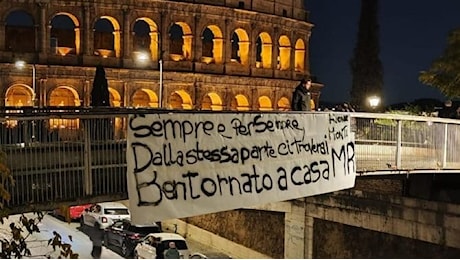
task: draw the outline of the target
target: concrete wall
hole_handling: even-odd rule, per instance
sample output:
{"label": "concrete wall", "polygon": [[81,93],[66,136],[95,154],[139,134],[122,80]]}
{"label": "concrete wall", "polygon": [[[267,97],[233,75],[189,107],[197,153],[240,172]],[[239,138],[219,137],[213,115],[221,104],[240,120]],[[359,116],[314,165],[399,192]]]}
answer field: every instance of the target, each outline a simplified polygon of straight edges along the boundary
{"label": "concrete wall", "polygon": [[172,219],[174,220],[163,221],[162,223],[163,229],[167,232],[174,232],[177,224],[177,232],[183,236],[187,239],[191,239],[199,242],[203,244],[207,245],[236,259],[240,258],[259,259],[267,259],[271,257],[239,244],[208,231],[178,219]]}
{"label": "concrete wall", "polygon": [[[378,257],[390,258],[395,257],[425,257],[418,251],[427,252],[425,256],[440,257],[439,252],[444,252],[446,256],[460,256],[460,205],[453,204],[374,193],[369,193],[356,190],[349,190],[330,194],[306,198],[306,216],[314,218],[313,232],[314,236],[314,249],[312,253],[313,257],[341,258]],[[381,241],[367,239],[356,244],[348,243],[352,237],[363,238],[365,233],[370,235],[369,231],[373,231],[381,237]],[[409,253],[402,250],[387,250],[392,248],[391,244],[403,244],[413,249],[413,253]],[[326,250],[318,245],[324,244],[325,238],[320,236],[336,239],[334,246]],[[344,228],[339,225],[346,225],[353,228]],[[350,237],[351,230],[357,234]]]}
{"label": "concrete wall", "polygon": [[[260,258],[255,256],[256,252],[267,257],[296,259],[304,258],[429,258],[460,257],[460,205],[451,203],[404,197],[407,182],[404,178],[390,177],[388,178],[359,178],[354,189],[285,202],[273,203],[252,208],[258,210],[258,214],[248,210],[227,211],[224,216],[220,213],[185,219],[189,227],[180,227],[179,230],[189,230],[197,225],[202,227],[206,235],[193,234],[194,238],[206,244],[210,244],[207,232],[211,231],[213,239],[237,242],[237,247],[231,243],[221,243],[215,248],[231,255],[235,258]],[[284,220],[281,224],[279,218],[269,219],[273,212],[284,214]],[[250,243],[251,239],[262,240],[265,248]],[[234,239],[234,233],[246,234],[243,240]],[[238,212],[252,212],[244,217]],[[280,243],[275,238],[280,236],[285,240]],[[224,226],[215,223],[226,222]],[[251,228],[256,223],[258,229]],[[280,235],[280,230],[284,230],[284,234]],[[279,250],[283,246],[282,255]],[[245,248],[242,252],[240,246]]]}

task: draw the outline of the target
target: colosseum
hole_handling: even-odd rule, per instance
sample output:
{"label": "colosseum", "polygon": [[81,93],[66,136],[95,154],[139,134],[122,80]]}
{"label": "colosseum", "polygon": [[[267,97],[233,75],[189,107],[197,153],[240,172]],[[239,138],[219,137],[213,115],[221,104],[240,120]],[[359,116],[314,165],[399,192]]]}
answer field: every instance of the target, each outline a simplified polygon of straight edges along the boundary
{"label": "colosseum", "polygon": [[[111,107],[141,107],[177,109],[249,111],[289,110],[292,92],[299,80],[309,75],[309,39],[313,25],[308,20],[308,13],[302,0],[189,0],[177,1],[155,0],[9,0],[0,2],[0,30],[1,106],[15,107],[30,106],[42,107],[51,106],[89,106],[96,65],[104,66],[109,87]],[[317,105],[322,84],[313,83],[313,99]]]}

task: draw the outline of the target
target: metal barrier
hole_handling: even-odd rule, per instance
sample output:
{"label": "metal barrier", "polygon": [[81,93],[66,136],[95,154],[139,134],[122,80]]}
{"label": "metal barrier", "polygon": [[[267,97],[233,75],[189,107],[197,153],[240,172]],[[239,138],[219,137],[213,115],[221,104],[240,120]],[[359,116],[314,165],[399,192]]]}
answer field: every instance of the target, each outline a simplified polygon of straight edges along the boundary
{"label": "metal barrier", "polygon": [[[127,199],[126,170],[126,125],[128,115],[134,113],[169,113],[174,112],[169,110],[141,109],[119,109],[109,108],[99,109],[58,107],[42,109],[28,108],[5,108],[1,112],[0,127],[1,149],[7,154],[7,165],[11,171],[16,184],[6,183],[12,199],[6,204],[11,207],[18,207],[39,204],[46,208],[53,209],[54,203],[65,202],[72,203],[87,202],[95,199],[99,201]],[[426,172],[460,172],[460,157],[455,153],[460,144],[460,121],[446,119],[388,114],[352,113],[339,113],[348,115],[352,123],[352,131],[355,136],[355,151],[357,170],[360,175],[373,174],[392,174]],[[193,114],[200,111],[188,111]]]}
{"label": "metal barrier", "polygon": [[356,145],[355,149],[358,173],[362,175],[369,174],[384,174],[436,172],[459,172],[460,166],[460,158],[456,151],[460,144],[460,120],[445,119],[429,117],[389,114],[359,113],[351,113]]}

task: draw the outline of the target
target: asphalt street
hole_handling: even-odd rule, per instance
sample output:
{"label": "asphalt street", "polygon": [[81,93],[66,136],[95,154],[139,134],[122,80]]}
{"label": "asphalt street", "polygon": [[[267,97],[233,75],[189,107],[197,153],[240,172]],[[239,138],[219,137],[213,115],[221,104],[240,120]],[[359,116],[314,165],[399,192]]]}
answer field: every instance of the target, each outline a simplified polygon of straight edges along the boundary
{"label": "asphalt street", "polygon": [[[45,258],[49,256],[52,258],[58,258],[60,251],[58,250],[53,251],[52,247],[48,245],[49,239],[53,238],[53,232],[55,231],[62,237],[62,241],[71,245],[71,248],[74,253],[78,253],[80,259],[91,259],[92,242],[86,234],[80,230],[80,224],[77,222],[68,223],[49,214],[44,216],[43,220],[38,225],[40,232],[27,237],[27,244],[32,254],[31,258]],[[207,246],[189,239],[187,241],[191,253],[197,252],[219,256],[219,258],[225,258],[225,255],[220,254]],[[20,224],[19,219],[20,215],[13,215],[8,218],[3,225],[0,225],[0,239],[8,239],[11,235],[9,224],[13,221],[19,228]],[[103,246],[101,258],[104,259],[122,259],[122,257],[115,252],[104,247]],[[31,212],[24,215],[28,218],[35,217]],[[27,233],[24,228],[23,232],[23,236],[27,236]]]}

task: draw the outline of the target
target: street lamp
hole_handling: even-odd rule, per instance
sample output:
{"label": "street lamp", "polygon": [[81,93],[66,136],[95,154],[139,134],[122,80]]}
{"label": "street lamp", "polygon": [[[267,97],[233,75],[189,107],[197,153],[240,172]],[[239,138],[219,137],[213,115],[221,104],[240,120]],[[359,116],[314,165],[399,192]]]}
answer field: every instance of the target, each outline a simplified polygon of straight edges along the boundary
{"label": "street lamp", "polygon": [[[36,68],[35,64],[31,64],[32,66],[32,91],[33,89],[32,98],[32,106],[35,107],[36,103]],[[15,67],[19,69],[23,69],[26,65],[26,62],[22,60],[17,60],[15,63]],[[32,120],[32,137],[31,135],[32,142],[35,142],[35,120]]]}
{"label": "street lamp", "polygon": [[[159,60],[159,70],[160,74],[159,79],[159,96],[158,100],[159,104],[159,108],[162,108],[163,92],[163,62],[161,58]],[[150,59],[149,56],[149,54],[145,52],[140,52],[136,57],[136,58],[139,62],[144,63]]]}
{"label": "street lamp", "polygon": [[[33,92],[32,97],[32,106],[34,106],[35,108],[36,102],[36,68],[35,64],[31,64],[32,66],[32,88]],[[15,63],[15,67],[19,69],[23,69],[26,65],[27,64],[25,61],[21,60],[17,60]]]}
{"label": "street lamp", "polygon": [[369,104],[372,110],[374,110],[379,106],[380,102],[380,97],[376,96],[372,96],[368,98]]}

